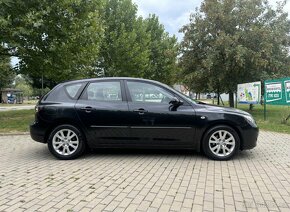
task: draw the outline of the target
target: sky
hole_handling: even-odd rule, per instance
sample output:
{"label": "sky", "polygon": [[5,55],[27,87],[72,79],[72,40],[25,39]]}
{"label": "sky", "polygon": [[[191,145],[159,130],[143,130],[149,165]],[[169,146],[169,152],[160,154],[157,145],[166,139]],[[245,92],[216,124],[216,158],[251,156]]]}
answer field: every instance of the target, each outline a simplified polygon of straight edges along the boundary
{"label": "sky", "polygon": [[[181,27],[189,22],[189,17],[191,13],[195,11],[195,8],[200,6],[202,0],[132,0],[138,7],[138,15],[146,18],[150,14],[154,13],[158,16],[160,21],[164,26],[166,31],[171,35],[175,34],[180,42],[182,40],[183,34],[178,32]],[[287,0],[287,3],[284,10],[290,14],[290,0]],[[269,0],[269,4],[275,5],[277,0]]]}

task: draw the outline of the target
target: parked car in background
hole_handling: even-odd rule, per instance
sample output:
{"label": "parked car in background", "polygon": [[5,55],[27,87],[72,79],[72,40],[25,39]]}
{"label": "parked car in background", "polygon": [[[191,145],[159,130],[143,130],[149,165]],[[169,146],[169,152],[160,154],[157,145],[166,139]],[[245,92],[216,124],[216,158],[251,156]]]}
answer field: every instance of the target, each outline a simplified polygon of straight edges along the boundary
{"label": "parked car in background", "polygon": [[16,96],[14,95],[9,94],[8,96],[7,94],[7,103],[10,104],[15,104],[16,102]]}
{"label": "parked car in background", "polygon": [[149,80],[132,78],[98,78],[73,81],[59,84],[39,101],[36,107],[35,121],[30,127],[31,137],[38,142],[47,143],[50,151],[54,156],[60,159],[71,159],[76,158],[82,154],[86,148],[155,148],[174,149],[178,148],[202,151],[210,158],[218,160],[227,160],[231,158],[240,150],[252,149],[256,146],[258,134],[258,128],[252,116],[248,113],[237,109],[214,106],[196,102],[168,86],[158,82]]}

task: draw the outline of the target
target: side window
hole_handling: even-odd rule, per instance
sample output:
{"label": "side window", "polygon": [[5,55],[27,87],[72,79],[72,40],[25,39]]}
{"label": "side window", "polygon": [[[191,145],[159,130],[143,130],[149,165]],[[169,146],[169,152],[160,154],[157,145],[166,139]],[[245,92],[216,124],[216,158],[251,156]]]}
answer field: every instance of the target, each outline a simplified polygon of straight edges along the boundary
{"label": "side window", "polygon": [[112,82],[94,82],[89,84],[86,90],[83,94],[82,99],[84,99],[92,101],[122,101],[121,90],[120,82],[114,81],[110,81]]}
{"label": "side window", "polygon": [[136,102],[161,103],[168,104],[173,97],[173,95],[164,89],[158,86],[152,84],[139,82],[127,82],[128,88],[131,96],[132,102]]}

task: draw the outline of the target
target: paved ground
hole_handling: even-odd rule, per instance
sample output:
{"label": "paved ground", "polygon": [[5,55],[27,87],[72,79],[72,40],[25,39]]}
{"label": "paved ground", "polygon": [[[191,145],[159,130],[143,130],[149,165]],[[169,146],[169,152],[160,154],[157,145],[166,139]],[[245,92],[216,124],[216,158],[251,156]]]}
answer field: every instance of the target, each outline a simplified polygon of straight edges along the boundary
{"label": "paved ground", "polygon": [[290,211],[290,135],[265,132],[261,132],[258,145],[254,150],[241,152],[234,160],[223,162],[209,160],[200,154],[186,151],[134,151],[100,151],[87,154],[81,158],[73,161],[60,161],[53,158],[49,153],[46,146],[32,141],[28,135],[14,136],[0,136],[0,211],[114,211],[158,211],[241,211]]}
{"label": "paved ground", "polygon": [[25,110],[34,109],[35,107],[35,105],[16,105],[14,106],[0,106],[0,111],[4,111],[19,110]]}

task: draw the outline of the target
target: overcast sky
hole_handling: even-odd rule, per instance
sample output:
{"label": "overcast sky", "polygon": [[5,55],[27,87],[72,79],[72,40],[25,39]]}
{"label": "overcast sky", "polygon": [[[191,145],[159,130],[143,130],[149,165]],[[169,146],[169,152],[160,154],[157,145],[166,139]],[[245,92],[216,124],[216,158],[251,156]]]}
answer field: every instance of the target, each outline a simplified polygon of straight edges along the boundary
{"label": "overcast sky", "polygon": [[[159,18],[160,22],[165,26],[165,30],[171,34],[171,35],[175,34],[181,41],[183,34],[178,32],[181,27],[189,22],[189,16],[195,9],[195,8],[200,6],[202,0],[131,0],[138,5],[138,15],[142,16],[145,18],[151,13],[156,14]],[[286,0],[288,1],[285,7],[285,11],[287,11],[290,15],[290,0]],[[277,0],[269,0],[270,3],[274,5]]]}

